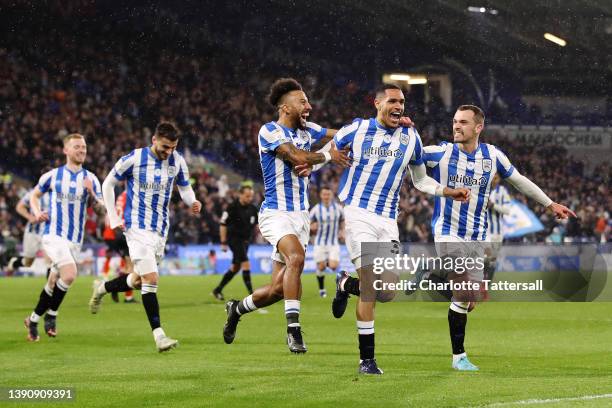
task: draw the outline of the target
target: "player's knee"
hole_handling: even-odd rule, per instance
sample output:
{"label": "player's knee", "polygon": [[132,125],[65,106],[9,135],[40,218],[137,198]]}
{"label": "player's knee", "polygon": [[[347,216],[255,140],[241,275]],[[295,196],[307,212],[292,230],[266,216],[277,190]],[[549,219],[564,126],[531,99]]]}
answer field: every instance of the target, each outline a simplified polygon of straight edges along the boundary
{"label": "player's knee", "polygon": [[34,258],[24,258],[23,261],[23,266],[28,267],[29,267],[33,264]]}
{"label": "player's knee", "polygon": [[300,271],[304,268],[305,257],[303,253],[294,253],[296,254],[291,254],[287,259],[287,265],[291,267]]}
{"label": "player's knee", "polygon": [[59,276],[66,284],[70,285],[76,279],[77,273],[76,265],[73,263],[66,263],[68,264],[60,265],[59,270]]}
{"label": "player's knee", "polygon": [[141,284],[156,285],[158,284],[158,274],[156,273],[150,273],[140,277]]}

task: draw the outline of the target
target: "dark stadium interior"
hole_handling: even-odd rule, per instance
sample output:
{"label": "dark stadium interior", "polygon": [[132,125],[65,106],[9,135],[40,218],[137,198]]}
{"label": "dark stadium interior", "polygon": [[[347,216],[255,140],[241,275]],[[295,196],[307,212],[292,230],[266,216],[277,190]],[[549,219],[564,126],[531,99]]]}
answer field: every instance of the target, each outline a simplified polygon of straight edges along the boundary
{"label": "dark stadium interior", "polygon": [[[16,203],[25,190],[33,185],[44,170],[62,163],[60,135],[77,131],[87,136],[89,148],[87,167],[103,179],[116,159],[135,146],[145,146],[159,120],[173,120],[182,132],[180,146],[190,161],[194,187],[204,206],[201,217],[193,223],[175,195],[171,243],[217,243],[220,212],[235,193],[235,180],[227,193],[220,175],[229,169],[258,183],[257,204],[261,199],[261,176],[256,135],[260,126],[274,117],[264,98],[270,83],[279,76],[294,76],[303,82],[313,106],[312,121],[335,129],[355,118],[373,115],[371,91],[385,72],[404,71],[447,75],[452,83],[452,107],[468,102],[484,107],[488,124],[599,127],[612,127],[612,3],[602,0],[508,2],[499,0],[485,0],[486,13],[468,12],[469,1],[337,1],[332,10],[325,1],[256,1],[223,2],[207,1],[134,1],[119,7],[113,2],[40,2],[14,1],[0,13],[0,208],[0,229],[17,238],[23,229],[23,220],[12,213]],[[576,156],[562,144],[526,144],[487,130],[483,140],[498,143],[520,171],[545,188],[553,200],[568,203],[580,218],[560,225],[541,208],[530,203],[547,229],[524,239],[544,241],[553,232],[573,240],[610,241],[609,151],[600,153],[608,158],[595,161]],[[453,111],[432,88],[427,99],[421,86],[407,92],[406,113],[414,120],[426,145],[448,139]],[[433,202],[406,183],[402,192],[399,221],[402,240],[431,241],[430,221]],[[330,168],[315,177],[311,185],[313,201],[319,184],[337,185],[339,169]],[[563,49],[541,38],[545,26],[570,41]],[[91,215],[89,236],[98,237],[102,221]],[[573,106],[573,100],[587,101]]]}

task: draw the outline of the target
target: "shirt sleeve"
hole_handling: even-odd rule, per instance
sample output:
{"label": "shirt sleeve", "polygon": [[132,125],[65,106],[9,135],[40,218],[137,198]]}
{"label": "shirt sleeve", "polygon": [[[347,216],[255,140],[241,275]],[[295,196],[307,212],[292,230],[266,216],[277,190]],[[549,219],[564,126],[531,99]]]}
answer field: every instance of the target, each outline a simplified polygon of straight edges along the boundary
{"label": "shirt sleeve", "polygon": [[423,161],[427,167],[432,168],[438,166],[439,163],[444,155],[446,151],[446,143],[436,146],[425,146],[423,149]]}
{"label": "shirt sleeve", "polygon": [[30,199],[32,191],[28,191],[20,200],[20,202],[24,204],[28,209],[30,206]]}
{"label": "shirt sleeve", "polygon": [[133,151],[127,155],[123,156],[115,165],[111,171],[111,173],[116,179],[123,182],[126,178],[132,174],[134,164],[135,160],[135,151]]}
{"label": "shirt sleeve", "polygon": [[39,180],[37,186],[39,190],[43,193],[47,193],[51,188],[51,181],[53,174],[56,170],[54,169],[42,175]]}
{"label": "shirt sleeve", "polygon": [[264,153],[272,152],[276,150],[281,144],[287,143],[291,141],[279,127],[269,123],[262,126],[259,134],[259,138],[260,150]]}
{"label": "shirt sleeve", "polygon": [[343,126],[335,135],[333,139],[337,149],[342,149],[346,147],[352,147],[353,142],[358,129],[362,121],[361,119],[356,119],[349,125]]}
{"label": "shirt sleeve", "polygon": [[423,158],[423,151],[422,142],[420,136],[417,131],[413,128],[408,128],[408,132],[412,131],[413,135],[416,139],[414,147],[413,153],[409,162],[410,165],[419,165],[424,163]]}
{"label": "shirt sleeve", "polygon": [[179,159],[177,162],[178,162],[178,167],[179,167],[177,176],[176,180],[178,186],[185,187],[189,185],[190,185],[189,180],[189,172],[186,161],[185,160],[183,156],[179,154],[177,154]]}
{"label": "shirt sleeve", "polygon": [[514,171],[514,167],[510,161],[504,153],[500,150],[496,148],[496,155],[497,171],[503,179],[510,177]]}
{"label": "shirt sleeve", "polygon": [[89,172],[88,176],[91,177],[94,192],[96,200],[101,200],[103,199],[102,194],[102,190],[100,182],[96,175],[90,172]]}
{"label": "shirt sleeve", "polygon": [[316,142],[323,138],[326,134],[327,132],[327,128],[322,127],[319,125],[315,123],[311,122],[306,122],[306,126],[314,142]]}

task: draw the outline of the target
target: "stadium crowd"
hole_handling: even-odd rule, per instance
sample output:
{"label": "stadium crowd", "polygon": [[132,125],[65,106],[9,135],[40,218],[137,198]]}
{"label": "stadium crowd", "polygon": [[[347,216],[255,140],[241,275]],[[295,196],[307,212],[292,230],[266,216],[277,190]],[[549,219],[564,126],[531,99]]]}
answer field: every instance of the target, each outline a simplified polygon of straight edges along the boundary
{"label": "stadium crowd", "polygon": [[[231,57],[200,58],[162,48],[152,51],[146,46],[126,45],[112,36],[101,37],[99,46],[93,48],[90,41],[72,41],[56,46],[63,38],[61,32],[52,32],[35,45],[16,43],[15,49],[0,48],[0,98],[1,102],[0,147],[3,152],[0,189],[0,230],[12,236],[21,236],[25,221],[13,212],[16,202],[44,171],[62,164],[61,135],[77,131],[87,137],[89,157],[85,166],[103,179],[119,156],[149,143],[152,130],[159,120],[174,121],[182,131],[180,147],[189,157],[205,156],[207,160],[222,162],[256,183],[261,180],[257,141],[258,127],[274,118],[274,112],[264,103],[267,87],[275,77],[270,69],[264,69],[256,76],[248,75],[249,71],[258,67],[256,59],[245,53],[237,65]],[[535,238],[542,240],[552,233],[581,240],[610,240],[610,197],[606,188],[610,178],[610,166],[604,163],[593,172],[586,172],[584,163],[572,158],[562,146],[523,146],[510,140],[492,140],[485,135],[484,140],[498,143],[518,168],[543,188],[556,201],[569,204],[581,216],[554,230],[557,225],[542,208],[531,205],[547,228]],[[172,204],[173,218],[170,242],[181,243],[219,242],[218,222],[223,209],[235,194],[235,187],[228,190],[227,182],[204,166],[192,166],[192,180],[196,193],[203,203],[203,210],[198,222],[192,222],[175,194]],[[330,80],[321,74],[314,73],[301,78],[313,105],[312,120],[322,125],[336,128],[356,117],[373,115],[372,96],[366,86],[346,79]],[[433,204],[432,200],[405,183],[400,204],[401,212],[398,220],[402,240],[428,241],[432,239],[430,226]],[[426,105],[407,94],[406,112],[415,121],[425,144],[437,143],[449,134],[452,113],[446,111],[440,99],[435,97]],[[324,184],[337,188],[339,169],[326,168],[311,182],[311,203],[316,203],[316,189]],[[98,240],[103,220],[97,220],[92,212],[88,221],[89,239]],[[263,195],[258,190],[255,204],[259,204]],[[15,180],[29,180],[29,186]]]}

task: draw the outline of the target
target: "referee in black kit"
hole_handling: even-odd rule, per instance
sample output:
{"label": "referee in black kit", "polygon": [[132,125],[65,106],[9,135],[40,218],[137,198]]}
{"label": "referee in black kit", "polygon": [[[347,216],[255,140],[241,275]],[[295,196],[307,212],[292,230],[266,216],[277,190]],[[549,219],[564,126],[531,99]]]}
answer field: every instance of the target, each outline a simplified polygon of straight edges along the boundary
{"label": "referee in black kit", "polygon": [[232,264],[228,270],[223,276],[221,281],[217,287],[213,290],[212,295],[217,299],[221,301],[225,300],[222,290],[241,269],[244,282],[249,294],[253,294],[250,272],[250,265],[248,257],[248,249],[253,233],[253,229],[258,223],[258,209],[251,203],[254,195],[253,189],[250,185],[242,184],[239,190],[239,199],[232,202],[222,214],[220,225],[220,229],[221,249],[226,252],[228,245],[233,254]]}

